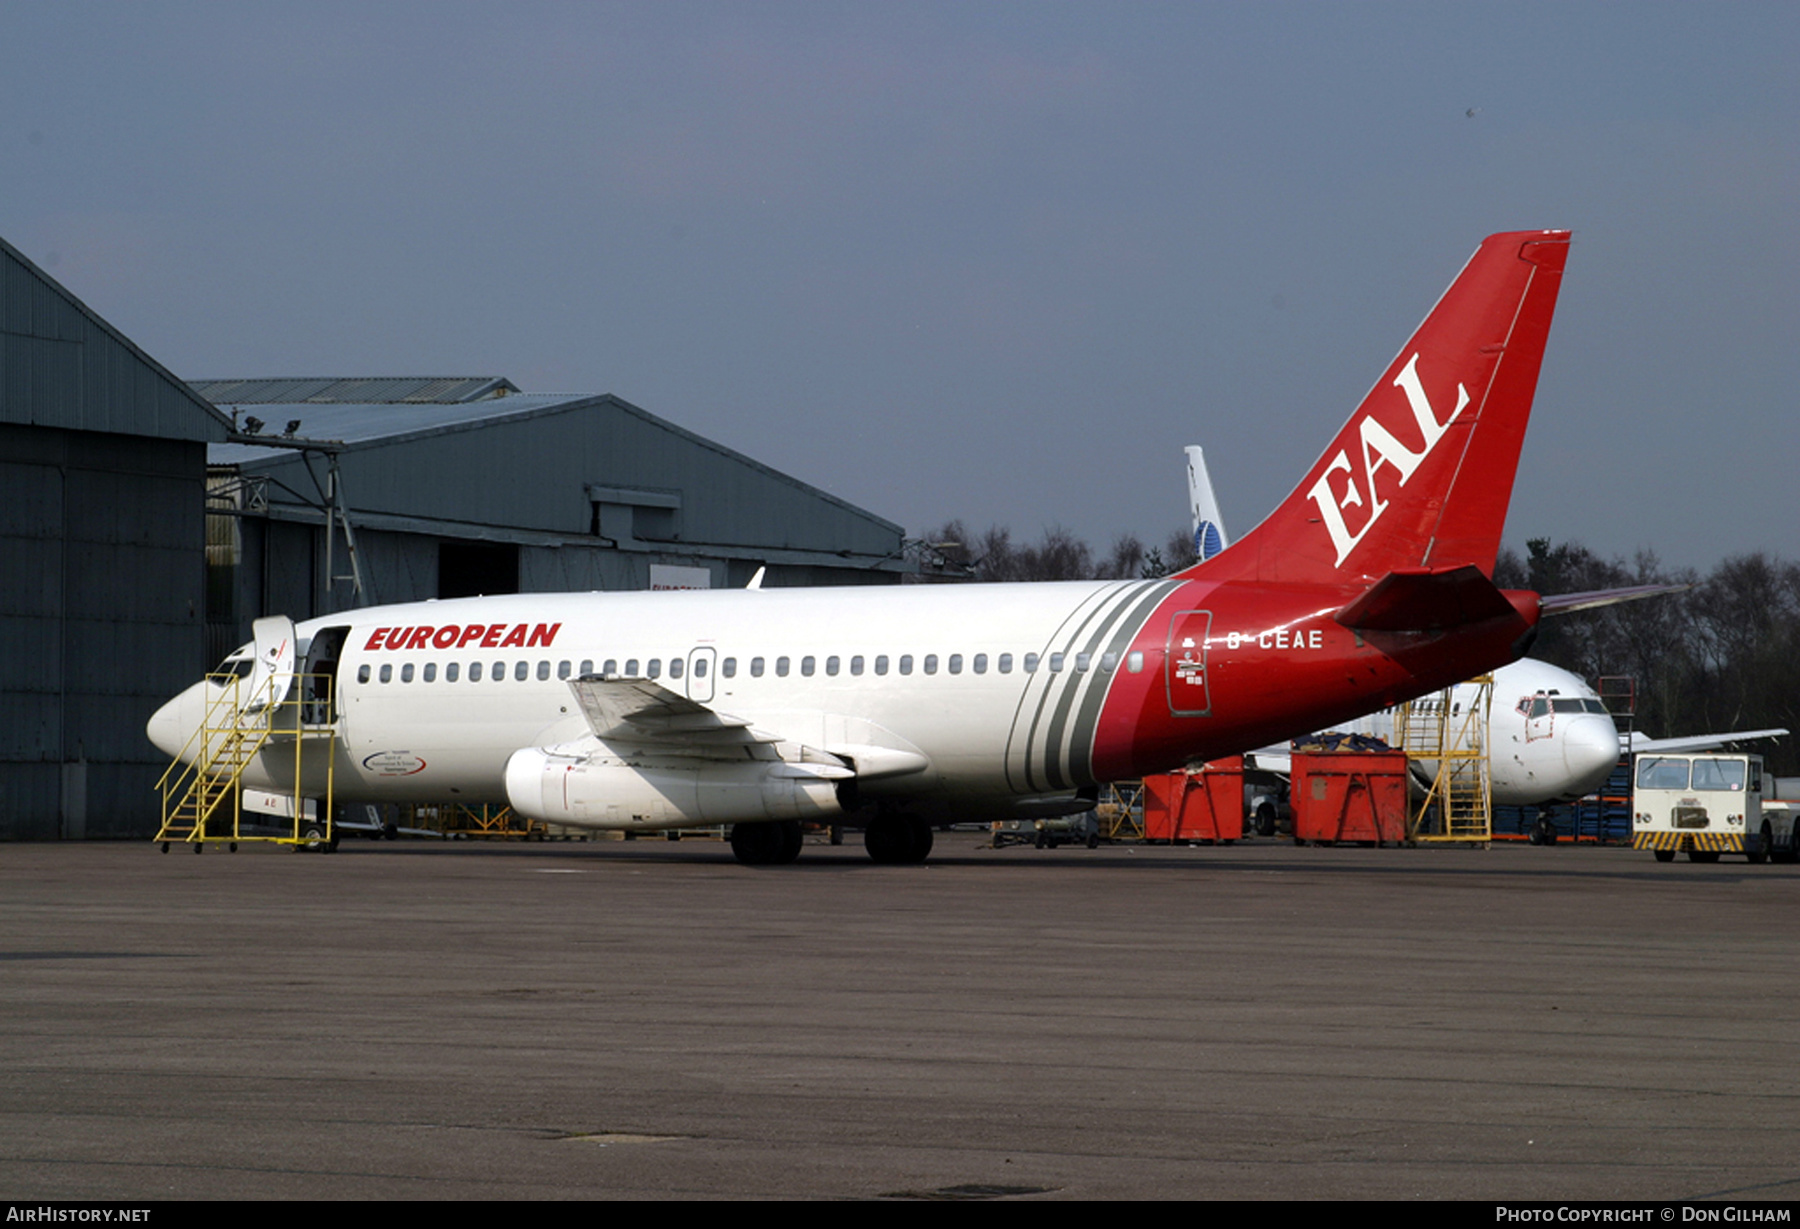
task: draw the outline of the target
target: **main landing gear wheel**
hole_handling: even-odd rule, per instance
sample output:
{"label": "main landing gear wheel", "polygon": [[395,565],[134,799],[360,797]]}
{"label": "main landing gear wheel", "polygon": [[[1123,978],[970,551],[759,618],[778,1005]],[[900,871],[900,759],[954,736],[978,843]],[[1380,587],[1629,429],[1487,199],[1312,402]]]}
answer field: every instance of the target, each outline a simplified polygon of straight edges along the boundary
{"label": "main landing gear wheel", "polygon": [[794,862],[801,853],[804,838],[800,823],[794,820],[772,822],[740,823],[733,826],[729,839],[734,856],[741,864],[749,866],[784,865]]}
{"label": "main landing gear wheel", "polygon": [[925,861],[931,850],[934,838],[932,828],[923,820],[913,815],[882,816],[871,822],[865,830],[865,847],[871,859],[880,864],[917,864]]}
{"label": "main landing gear wheel", "polygon": [[1665,849],[1659,848],[1653,850],[1653,855],[1658,862],[1663,863],[1674,862],[1676,855],[1676,851],[1672,849]]}

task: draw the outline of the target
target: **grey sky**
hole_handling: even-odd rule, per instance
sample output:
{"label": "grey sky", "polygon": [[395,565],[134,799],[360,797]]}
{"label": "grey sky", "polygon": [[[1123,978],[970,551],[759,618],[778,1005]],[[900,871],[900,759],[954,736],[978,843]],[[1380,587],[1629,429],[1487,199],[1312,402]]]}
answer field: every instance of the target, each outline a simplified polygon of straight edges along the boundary
{"label": "grey sky", "polygon": [[1790,4],[1564,5],[837,4],[461,5],[39,4],[0,0],[0,232],[180,376],[502,374],[531,391],[609,391],[920,531],[951,516],[1029,536],[1057,522],[1101,545],[1127,530],[1157,541],[1185,520],[1181,445],[1204,443],[1228,522],[1242,533],[1293,485],[1484,234],[1505,228],[1574,227],[1576,240],[1509,523],[1509,543],[1540,535],[1700,567],[1746,549],[1798,556],[1790,529],[1800,497],[1800,8]]}

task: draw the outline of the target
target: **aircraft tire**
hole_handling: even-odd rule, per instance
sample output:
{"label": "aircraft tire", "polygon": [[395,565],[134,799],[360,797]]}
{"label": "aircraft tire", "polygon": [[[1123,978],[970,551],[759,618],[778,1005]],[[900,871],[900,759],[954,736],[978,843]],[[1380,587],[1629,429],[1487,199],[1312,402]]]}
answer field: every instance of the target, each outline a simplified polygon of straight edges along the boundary
{"label": "aircraft tire", "polygon": [[1688,854],[1689,861],[1693,863],[1716,863],[1720,861],[1721,855],[1719,851],[1713,850],[1690,850]]}
{"label": "aircraft tire", "polygon": [[1746,850],[1747,861],[1752,864],[1762,864],[1768,861],[1773,842],[1772,826],[1768,821],[1764,821],[1758,840],[1757,847],[1754,851]]}
{"label": "aircraft tire", "polygon": [[733,824],[729,840],[734,856],[740,864],[748,866],[776,865],[781,863],[784,839],[781,829],[787,825],[779,823],[756,822]]}
{"label": "aircraft tire", "polygon": [[1276,835],[1277,821],[1275,806],[1265,801],[1257,807],[1254,818],[1254,832],[1261,837],[1272,837]]}
{"label": "aircraft tire", "polygon": [[1656,849],[1652,851],[1655,858],[1659,863],[1666,863],[1673,862],[1676,855],[1676,851],[1669,849]]}
{"label": "aircraft tire", "polygon": [[798,820],[788,820],[774,825],[779,831],[779,844],[774,864],[787,865],[797,860],[802,851],[804,843],[804,832]]}

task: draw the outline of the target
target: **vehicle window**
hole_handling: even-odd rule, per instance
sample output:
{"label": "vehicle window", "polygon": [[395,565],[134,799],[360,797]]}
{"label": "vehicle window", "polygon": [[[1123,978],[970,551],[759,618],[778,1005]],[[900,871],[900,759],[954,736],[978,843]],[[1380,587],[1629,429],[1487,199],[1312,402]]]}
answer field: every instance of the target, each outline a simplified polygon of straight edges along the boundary
{"label": "vehicle window", "polygon": [[490,672],[491,681],[500,682],[505,680],[506,672],[506,665],[504,661],[497,661],[492,664]]}
{"label": "vehicle window", "polygon": [[997,663],[997,669],[999,673],[1008,674],[1012,671],[1013,663],[1013,655],[1009,653],[1003,653],[998,656]]}
{"label": "vehicle window", "polygon": [[1091,661],[1091,654],[1083,652],[1076,654],[1076,669],[1081,672],[1085,672],[1090,669]]}
{"label": "vehicle window", "polygon": [[952,674],[961,674],[963,663],[963,658],[961,654],[951,654],[948,659],[948,672]]}
{"label": "vehicle window", "polygon": [[659,678],[661,674],[661,663],[660,659],[649,659],[646,670],[646,676],[653,680]]}
{"label": "vehicle window", "polygon": [[1038,667],[1040,655],[1033,653],[1028,653],[1024,656],[1023,665],[1024,672],[1029,673],[1034,673]]}
{"label": "vehicle window", "polygon": [[902,675],[911,675],[913,668],[913,656],[909,655],[901,655],[899,659],[899,673]]}
{"label": "vehicle window", "polygon": [[455,662],[446,663],[444,675],[446,682],[454,683],[458,681],[459,675],[459,664]]}
{"label": "vehicle window", "polygon": [[864,673],[865,663],[864,658],[860,655],[853,655],[850,660],[850,673],[854,676],[859,676]]}
{"label": "vehicle window", "polygon": [[758,656],[753,658],[750,665],[750,673],[752,677],[762,677],[764,673],[765,661],[763,657]]}
{"label": "vehicle window", "polygon": [[985,674],[988,664],[988,658],[986,654],[975,654],[972,660],[971,664],[973,672],[977,674]]}
{"label": "vehicle window", "polygon": [[1688,788],[1689,762],[1685,757],[1639,756],[1637,771],[1637,784],[1640,789],[1671,789],[1678,790]]}
{"label": "vehicle window", "polygon": [[627,659],[625,664],[624,677],[633,678],[641,677],[639,669],[639,659]]}
{"label": "vehicle window", "polygon": [[670,660],[669,667],[669,674],[672,679],[677,679],[682,677],[685,663],[683,658],[676,657]]}
{"label": "vehicle window", "polygon": [[[594,671],[594,662],[590,659],[584,659],[580,665],[579,675],[584,677],[593,675]],[[609,663],[609,670],[612,668]]]}
{"label": "vehicle window", "polygon": [[531,671],[530,663],[524,660],[519,660],[514,667],[514,679],[521,682],[525,681],[529,678]]}
{"label": "vehicle window", "polygon": [[1580,700],[1574,699],[1565,699],[1559,698],[1552,701],[1553,711],[1559,713],[1577,713],[1585,711]]}
{"label": "vehicle window", "polygon": [[557,670],[557,678],[560,680],[568,680],[571,676],[572,668],[572,663],[567,660],[563,660],[558,663]]}
{"label": "vehicle window", "polygon": [[[547,660],[541,660],[537,663],[536,674],[538,681],[548,681],[551,675],[551,663]],[[564,663],[565,667],[568,663]]]}
{"label": "vehicle window", "polygon": [[1743,791],[1745,782],[1745,765],[1743,761],[1730,760],[1697,759],[1693,761],[1692,786],[1694,790],[1713,790]]}
{"label": "vehicle window", "polygon": [[1588,699],[1584,701],[1585,710],[1591,713],[1608,714],[1609,711],[1603,701],[1596,699]]}
{"label": "vehicle window", "polygon": [[1105,672],[1111,672],[1116,669],[1118,662],[1118,654],[1114,652],[1107,652],[1102,655],[1101,662],[1101,669]]}
{"label": "vehicle window", "polygon": [[1049,668],[1051,672],[1060,672],[1063,668],[1065,654],[1062,652],[1054,652],[1049,655]]}
{"label": "vehicle window", "polygon": [[828,676],[836,676],[839,672],[841,664],[839,657],[835,655],[827,656],[826,663],[826,672]]}
{"label": "vehicle window", "polygon": [[874,666],[874,670],[875,674],[884,676],[888,673],[889,665],[889,658],[885,655],[879,655],[875,657]]}
{"label": "vehicle window", "polygon": [[790,671],[790,658],[786,656],[779,656],[776,661],[776,675],[779,677],[787,677]]}
{"label": "vehicle window", "polygon": [[1542,718],[1551,712],[1550,702],[1547,697],[1541,695],[1534,697],[1529,714],[1530,718]]}
{"label": "vehicle window", "polygon": [[923,673],[929,675],[933,675],[937,672],[938,662],[937,655],[933,654],[926,654],[923,659]]}
{"label": "vehicle window", "polygon": [[366,664],[359,667],[357,675],[357,682],[366,684],[370,681],[371,673],[371,667]]}
{"label": "vehicle window", "polygon": [[[694,658],[692,673],[695,678],[704,678],[707,673],[707,659],[703,656]],[[728,663],[731,659],[726,659]]]}
{"label": "vehicle window", "polygon": [[391,682],[393,672],[391,664],[383,664],[380,668],[379,677],[379,681],[384,684]]}
{"label": "vehicle window", "polygon": [[1141,673],[1143,668],[1143,653],[1139,651],[1131,651],[1127,657],[1127,668],[1130,673]]}
{"label": "vehicle window", "polygon": [[480,682],[483,676],[483,665],[479,661],[470,663],[469,676],[469,682]]}
{"label": "vehicle window", "polygon": [[409,683],[413,681],[414,671],[414,667],[412,663],[407,663],[402,666],[400,678],[402,683]]}
{"label": "vehicle window", "polygon": [[735,657],[725,657],[721,664],[721,671],[724,677],[729,678],[735,677],[737,664]]}

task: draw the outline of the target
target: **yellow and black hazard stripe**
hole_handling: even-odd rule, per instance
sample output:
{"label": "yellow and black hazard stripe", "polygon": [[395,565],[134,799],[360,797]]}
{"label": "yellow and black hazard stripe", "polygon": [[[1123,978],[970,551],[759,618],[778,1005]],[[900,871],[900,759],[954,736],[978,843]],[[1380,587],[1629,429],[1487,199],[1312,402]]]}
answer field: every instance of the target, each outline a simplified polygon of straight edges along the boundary
{"label": "yellow and black hazard stripe", "polygon": [[1634,849],[1668,850],[1679,852],[1705,851],[1728,852],[1744,852],[1744,839],[1742,835],[1663,831],[1634,833],[1632,845]]}

